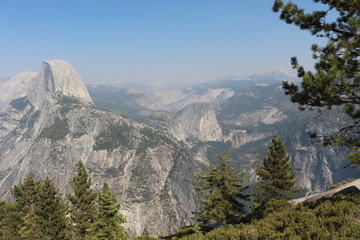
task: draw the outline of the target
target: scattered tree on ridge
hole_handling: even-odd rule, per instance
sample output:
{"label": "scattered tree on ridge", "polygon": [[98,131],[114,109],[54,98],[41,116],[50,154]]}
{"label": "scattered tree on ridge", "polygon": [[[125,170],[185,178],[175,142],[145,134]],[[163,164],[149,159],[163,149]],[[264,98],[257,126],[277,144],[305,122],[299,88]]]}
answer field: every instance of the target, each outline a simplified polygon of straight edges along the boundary
{"label": "scattered tree on ridge", "polygon": [[258,217],[262,217],[268,213],[278,210],[288,203],[289,197],[299,191],[296,187],[296,178],[291,165],[289,156],[286,152],[285,146],[278,137],[274,136],[272,140],[271,144],[267,153],[267,158],[263,162],[263,166],[257,168],[256,172],[260,181],[256,186],[257,192],[255,202],[253,209],[253,214]]}
{"label": "scattered tree on ridge", "polygon": [[[290,1],[285,4],[282,0],[275,0],[273,7],[273,12],[280,12],[280,18],[289,24],[294,24],[303,30],[308,30],[315,36],[329,39],[325,47],[321,47],[315,44],[312,47],[313,57],[316,61],[315,68],[316,72],[306,71],[298,62],[296,57],[291,58],[292,67],[298,71],[298,77],[303,79],[300,89],[295,83],[283,82],[283,87],[286,94],[291,96],[292,102],[299,104],[299,108],[303,110],[307,108],[311,110],[316,109],[320,111],[325,111],[335,106],[339,106],[343,107],[345,113],[353,119],[353,123],[346,127],[340,129],[337,133],[325,138],[325,144],[333,144],[351,147],[353,151],[349,156],[350,162],[349,166],[354,167],[360,167],[360,141],[359,137],[360,131],[360,52],[360,0],[313,0],[317,3],[321,2],[327,9],[306,14],[304,9],[299,8],[298,6]],[[332,16],[328,16],[335,13],[337,17],[336,21],[332,21]]]}
{"label": "scattered tree on ridge", "polygon": [[123,240],[127,239],[127,234],[121,224],[126,221],[123,215],[119,213],[120,205],[117,201],[115,196],[110,190],[108,184],[105,183],[101,193],[98,197],[97,202],[98,208],[98,212],[96,220],[92,225],[89,231],[90,239],[95,240]]}
{"label": "scattered tree on ridge", "polygon": [[245,213],[244,209],[244,205],[241,201],[248,200],[248,196],[241,193],[247,188],[244,182],[248,178],[244,176],[245,172],[237,173],[234,167],[230,166],[229,161],[230,157],[226,152],[218,157],[219,161],[219,165],[211,164],[207,171],[201,171],[198,176],[195,177],[197,181],[195,181],[196,186],[196,190],[198,194],[198,202],[202,204],[203,210],[196,214],[206,223],[212,222],[233,223],[239,221],[240,216]]}
{"label": "scattered tree on ridge", "polygon": [[91,224],[95,221],[97,212],[97,208],[96,203],[97,194],[91,187],[91,179],[88,174],[82,162],[80,160],[76,166],[76,171],[77,175],[72,179],[70,183],[73,189],[73,195],[67,194],[67,197],[71,203],[70,212],[72,223],[72,229],[73,239],[84,239],[87,233],[87,230],[90,229]]}

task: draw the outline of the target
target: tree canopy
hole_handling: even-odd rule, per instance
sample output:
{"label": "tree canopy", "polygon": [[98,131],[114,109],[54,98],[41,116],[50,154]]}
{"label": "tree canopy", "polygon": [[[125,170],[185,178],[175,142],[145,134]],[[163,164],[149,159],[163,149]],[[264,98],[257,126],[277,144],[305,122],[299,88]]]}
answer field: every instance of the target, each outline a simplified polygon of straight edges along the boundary
{"label": "tree canopy", "polygon": [[97,201],[98,209],[96,221],[92,224],[89,230],[89,239],[96,240],[123,240],[127,239],[127,234],[124,228],[121,224],[126,222],[125,218],[120,212],[119,214],[120,205],[117,201],[115,196],[110,190],[108,184],[104,183],[102,190],[98,197]]}
{"label": "tree canopy", "polygon": [[82,162],[78,161],[76,171],[77,175],[72,179],[70,183],[73,189],[73,195],[67,194],[67,197],[71,203],[70,210],[74,236],[73,235],[73,239],[84,239],[87,233],[87,230],[90,229],[91,224],[95,221],[97,212],[96,202],[97,194],[91,187],[91,179],[88,174]]}
{"label": "tree canopy", "polygon": [[244,172],[237,173],[234,167],[230,166],[229,161],[230,157],[226,152],[218,157],[219,165],[212,164],[206,171],[201,171],[198,176],[195,177],[197,181],[195,182],[198,195],[198,202],[203,205],[203,210],[197,214],[204,222],[215,222],[230,223],[238,221],[240,216],[245,213],[243,201],[248,199],[248,196],[242,193],[247,187],[245,184],[246,177]]}
{"label": "tree canopy", "polygon": [[77,168],[77,173],[70,183],[73,188],[73,195],[67,195],[71,205],[63,199],[61,194],[52,181],[48,177],[42,181],[35,180],[30,174],[20,183],[11,188],[11,191],[14,201],[0,201],[0,239],[8,240],[27,239],[37,239],[41,240],[46,239],[60,240],[75,239],[122,240],[127,238],[127,233],[121,224],[125,222],[125,217],[119,212],[120,206],[116,199],[114,194],[110,191],[109,186],[105,184],[100,194],[91,189],[91,180],[83,164],[78,161]]}
{"label": "tree canopy", "polygon": [[[325,9],[307,13],[291,1],[285,3],[281,0],[275,0],[273,7],[273,12],[280,12],[280,18],[287,23],[296,25],[302,30],[308,30],[311,34],[321,38],[328,38],[327,45],[322,47],[315,44],[312,45],[313,57],[316,61],[314,68],[316,72],[305,71],[304,67],[300,65],[296,57],[291,58],[292,67],[297,70],[298,77],[302,78],[301,88],[296,84],[287,82],[283,82],[283,86],[285,93],[291,96],[292,102],[297,103],[301,110],[307,109],[314,110],[325,111],[337,106],[344,110],[345,113],[353,119],[352,124],[342,128],[336,133],[325,137],[325,144],[334,144],[348,146],[355,151],[349,155],[351,167],[360,167],[360,141],[359,137],[360,131],[360,33],[360,1],[356,0],[314,0],[315,3],[321,3]],[[332,19],[336,16],[335,20]]]}
{"label": "tree canopy", "polygon": [[290,156],[286,152],[285,146],[278,137],[273,136],[271,144],[267,153],[267,158],[263,162],[263,166],[256,168],[256,172],[260,181],[256,187],[258,192],[256,196],[254,208],[253,209],[255,213],[261,217],[268,212],[272,212],[278,210],[284,206],[282,205],[287,205],[291,195],[292,195],[299,191],[296,187],[296,178],[290,162]]}

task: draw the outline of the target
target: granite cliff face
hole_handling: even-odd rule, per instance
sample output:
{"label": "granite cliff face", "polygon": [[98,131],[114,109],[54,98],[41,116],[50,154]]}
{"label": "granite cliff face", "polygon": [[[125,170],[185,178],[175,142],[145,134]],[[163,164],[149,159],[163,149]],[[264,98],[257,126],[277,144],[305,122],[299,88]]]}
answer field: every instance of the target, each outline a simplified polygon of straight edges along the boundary
{"label": "granite cliff face", "polygon": [[[75,173],[75,165],[79,160],[83,161],[91,176],[95,189],[99,189],[104,182],[108,182],[122,206],[121,211],[127,219],[126,226],[131,236],[140,235],[145,228],[152,234],[168,234],[175,231],[181,226],[191,223],[192,212],[196,207],[191,179],[197,167],[190,151],[186,146],[182,145],[169,135],[140,123],[109,112],[96,109],[79,74],[66,62],[57,60],[44,62],[41,73],[27,72],[1,82],[0,90],[8,95],[1,95],[0,130],[0,196],[5,199],[10,187],[20,182],[28,173],[40,178],[49,176],[63,193],[71,191],[68,183]],[[3,86],[12,86],[5,89]]]}
{"label": "granite cliff face", "polygon": [[171,134],[179,140],[184,140],[188,139],[204,141],[221,141],[223,137],[222,136],[222,130],[217,121],[215,111],[211,104],[202,102],[203,103],[194,103],[189,105],[173,117],[169,123],[170,129]]}
{"label": "granite cliff face", "polygon": [[[157,95],[157,101],[168,108],[163,108],[161,112],[157,112],[150,108],[139,111],[134,108],[134,113],[141,115],[142,120],[148,124],[168,132],[178,139],[186,142],[191,147],[197,162],[206,165],[210,162],[216,162],[216,156],[226,151],[233,156],[232,163],[240,170],[245,170],[252,184],[257,181],[255,170],[266,156],[268,145],[273,135],[277,135],[284,141],[296,172],[299,187],[303,189],[305,194],[310,194],[326,190],[330,185],[349,178],[358,178],[360,171],[355,169],[343,169],[348,163],[346,149],[342,150],[338,148],[324,147],[320,141],[309,137],[309,132],[317,132],[320,136],[330,134],[338,129],[346,120],[336,111],[321,114],[307,111],[300,112],[297,108],[283,92],[280,85],[281,80],[297,80],[286,76],[274,75],[257,75],[239,79],[231,79],[206,83],[189,89],[169,89],[155,92],[148,102],[152,102],[153,96]],[[169,106],[185,107],[175,113],[170,111]],[[213,97],[205,100],[209,93],[214,93]],[[142,101],[146,103],[146,96],[142,94]],[[191,103],[186,106],[179,103]],[[196,98],[196,93],[203,98]],[[147,111],[147,115],[140,114]],[[196,99],[200,101],[196,103]]]}
{"label": "granite cliff face", "polygon": [[309,133],[315,132],[320,136],[326,136],[336,131],[348,120],[337,111],[327,112],[321,115],[317,112],[306,111],[302,112],[298,111],[296,105],[292,104],[277,85],[256,85],[221,103],[217,106],[219,123],[225,133],[225,140],[231,146],[225,145],[220,149],[228,152],[235,157],[233,161],[239,170],[245,169],[249,174],[252,182],[256,182],[255,168],[259,165],[266,156],[267,149],[273,135],[279,136],[285,143],[296,173],[298,186],[302,189],[305,194],[310,194],[325,191],[332,184],[351,178],[357,178],[360,173],[358,169],[343,168],[348,164],[347,156],[347,150],[336,147],[324,147],[320,139],[310,139]]}

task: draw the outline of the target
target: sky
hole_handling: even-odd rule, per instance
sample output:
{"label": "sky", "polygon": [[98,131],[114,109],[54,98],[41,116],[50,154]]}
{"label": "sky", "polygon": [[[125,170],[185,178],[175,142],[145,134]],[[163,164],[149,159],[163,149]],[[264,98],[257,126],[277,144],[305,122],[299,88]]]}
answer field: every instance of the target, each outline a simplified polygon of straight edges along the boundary
{"label": "sky", "polygon": [[[42,60],[60,59],[69,62],[82,76],[86,83],[111,83],[132,82],[149,83],[161,85],[166,84],[197,83],[219,79],[232,75],[236,76],[264,72],[282,71],[293,73],[290,63],[290,57],[297,56],[300,62],[307,68],[313,67],[311,44],[320,41],[308,32],[302,31],[295,26],[287,24],[280,20],[277,13],[271,11],[273,0],[56,0],[0,0],[0,78],[8,77],[30,69],[40,71]],[[316,5],[310,0],[298,0],[299,4],[306,9],[312,9]]]}

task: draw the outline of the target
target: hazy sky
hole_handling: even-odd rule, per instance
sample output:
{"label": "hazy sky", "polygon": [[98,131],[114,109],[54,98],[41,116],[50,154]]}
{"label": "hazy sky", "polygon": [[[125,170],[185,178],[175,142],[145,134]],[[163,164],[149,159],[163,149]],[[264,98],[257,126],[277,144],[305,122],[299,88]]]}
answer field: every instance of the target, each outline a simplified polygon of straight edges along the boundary
{"label": "hazy sky", "polygon": [[[313,65],[310,48],[312,43],[318,41],[315,37],[281,21],[276,13],[271,10],[273,0],[0,0],[0,78],[10,76],[29,69],[40,71],[42,60],[60,59],[70,62],[83,77],[87,83],[104,82],[151,82],[155,83],[168,82],[202,82],[221,78],[230,75],[240,75],[249,73],[275,71],[280,68],[291,72],[290,56],[298,56],[300,62],[309,67]],[[314,6],[311,0],[303,0],[298,2],[307,9]]]}

